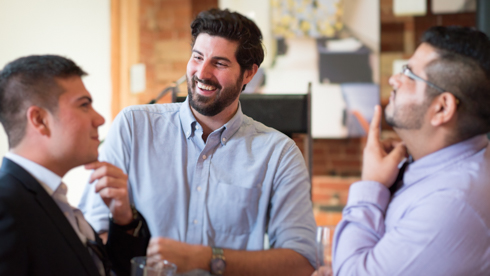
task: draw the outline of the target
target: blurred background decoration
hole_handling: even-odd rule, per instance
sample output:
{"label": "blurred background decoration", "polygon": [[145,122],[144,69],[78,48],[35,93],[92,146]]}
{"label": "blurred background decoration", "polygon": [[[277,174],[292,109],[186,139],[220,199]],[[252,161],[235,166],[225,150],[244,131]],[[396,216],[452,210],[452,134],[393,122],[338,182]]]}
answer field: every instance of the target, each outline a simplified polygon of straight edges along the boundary
{"label": "blurred background decoration", "polygon": [[335,37],[343,28],[342,18],[343,12],[343,0],[271,0],[272,28],[273,35],[277,37],[291,38],[296,37]]}

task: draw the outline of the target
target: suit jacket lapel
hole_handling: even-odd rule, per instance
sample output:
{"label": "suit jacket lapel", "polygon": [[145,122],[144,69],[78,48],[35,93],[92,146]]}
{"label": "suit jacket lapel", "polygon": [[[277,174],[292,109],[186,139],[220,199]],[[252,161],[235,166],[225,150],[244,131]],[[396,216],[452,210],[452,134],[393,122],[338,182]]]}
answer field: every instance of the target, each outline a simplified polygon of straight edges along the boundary
{"label": "suit jacket lapel", "polygon": [[37,180],[32,177],[28,172],[14,162],[4,157],[1,169],[3,171],[10,174],[21,182],[25,187],[25,188],[33,193],[37,201],[41,207],[46,213],[54,225],[58,228],[60,233],[84,266],[89,275],[100,275],[86,247],[83,245],[78,236],[56,203],[47,193]]}

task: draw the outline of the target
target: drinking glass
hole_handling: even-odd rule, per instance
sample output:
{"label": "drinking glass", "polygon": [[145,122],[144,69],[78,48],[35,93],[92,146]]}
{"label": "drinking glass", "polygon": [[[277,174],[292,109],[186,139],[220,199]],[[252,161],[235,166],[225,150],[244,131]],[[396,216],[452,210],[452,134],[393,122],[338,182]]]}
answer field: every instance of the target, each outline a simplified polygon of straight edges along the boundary
{"label": "drinking glass", "polygon": [[317,245],[316,256],[316,276],[329,276],[333,275],[332,270],[332,248],[333,234],[336,226],[317,226],[316,241]]}
{"label": "drinking glass", "polygon": [[172,263],[165,260],[160,261],[154,264],[147,264],[147,259],[143,256],[139,257],[134,257],[131,261],[131,276],[172,276],[176,275],[177,267],[176,265]]}

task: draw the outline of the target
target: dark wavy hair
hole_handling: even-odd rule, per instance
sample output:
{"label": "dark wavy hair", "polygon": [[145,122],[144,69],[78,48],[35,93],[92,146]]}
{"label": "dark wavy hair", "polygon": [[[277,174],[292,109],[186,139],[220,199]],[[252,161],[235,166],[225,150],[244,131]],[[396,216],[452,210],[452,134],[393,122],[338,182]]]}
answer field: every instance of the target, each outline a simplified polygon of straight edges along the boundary
{"label": "dark wavy hair", "polygon": [[[430,44],[440,56],[426,66],[426,72],[429,80],[455,95],[460,101],[458,108],[458,132],[453,139],[462,140],[467,139],[476,135],[490,132],[490,39],[482,32],[469,27],[451,26],[447,27],[438,26],[428,29],[423,35],[421,41]],[[439,93],[428,86],[427,92],[428,96],[435,96]]]}
{"label": "dark wavy hair", "polygon": [[264,50],[262,44],[262,33],[255,23],[241,14],[235,12],[231,12],[227,9],[223,10],[217,9],[209,9],[211,10],[200,12],[191,24],[192,38],[192,46],[194,46],[197,36],[202,33],[206,33],[212,36],[217,36],[225,38],[229,40],[238,42],[238,47],[235,56],[241,68],[241,71],[252,69],[254,63],[259,67],[264,58]]}
{"label": "dark wavy hair", "polygon": [[58,107],[58,98],[64,91],[56,82],[55,78],[67,78],[76,76],[80,77],[87,74],[71,60],[60,56],[52,55],[33,55],[17,59],[7,64],[0,72],[0,122],[3,126],[8,137],[9,144],[9,148],[13,148],[18,145],[23,138],[25,134],[27,122],[26,112],[30,106],[35,105],[44,108],[50,112],[55,113]]}

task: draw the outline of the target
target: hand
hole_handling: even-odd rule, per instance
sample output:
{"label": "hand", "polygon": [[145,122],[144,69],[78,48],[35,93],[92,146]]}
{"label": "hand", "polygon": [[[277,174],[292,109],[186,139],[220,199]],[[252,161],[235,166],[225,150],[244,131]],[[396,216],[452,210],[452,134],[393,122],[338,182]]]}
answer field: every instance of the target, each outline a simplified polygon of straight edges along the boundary
{"label": "hand", "polygon": [[128,193],[127,176],[122,170],[110,163],[97,161],[85,165],[85,169],[94,170],[90,178],[89,182],[92,183],[97,180],[98,180],[95,186],[95,192],[99,194],[112,213],[114,223],[121,225],[128,225],[133,219],[133,217],[130,205]]}
{"label": "hand", "polygon": [[181,273],[196,269],[209,270],[209,264],[212,256],[211,249],[212,248],[199,245],[192,245],[166,238],[159,237],[151,238],[147,251],[147,261],[150,265],[162,260],[166,260],[172,263],[176,264],[179,273]]}
{"label": "hand", "polygon": [[321,266],[319,269],[314,272],[311,276],[332,276],[333,274],[332,268],[328,266]]}
{"label": "hand", "polygon": [[381,111],[380,106],[376,106],[373,118],[371,122],[366,145],[364,150],[362,174],[362,180],[376,181],[382,184],[388,188],[393,185],[399,171],[398,166],[401,161],[406,157],[407,150],[403,142],[393,141],[389,141],[382,143],[379,138],[380,133]]}

